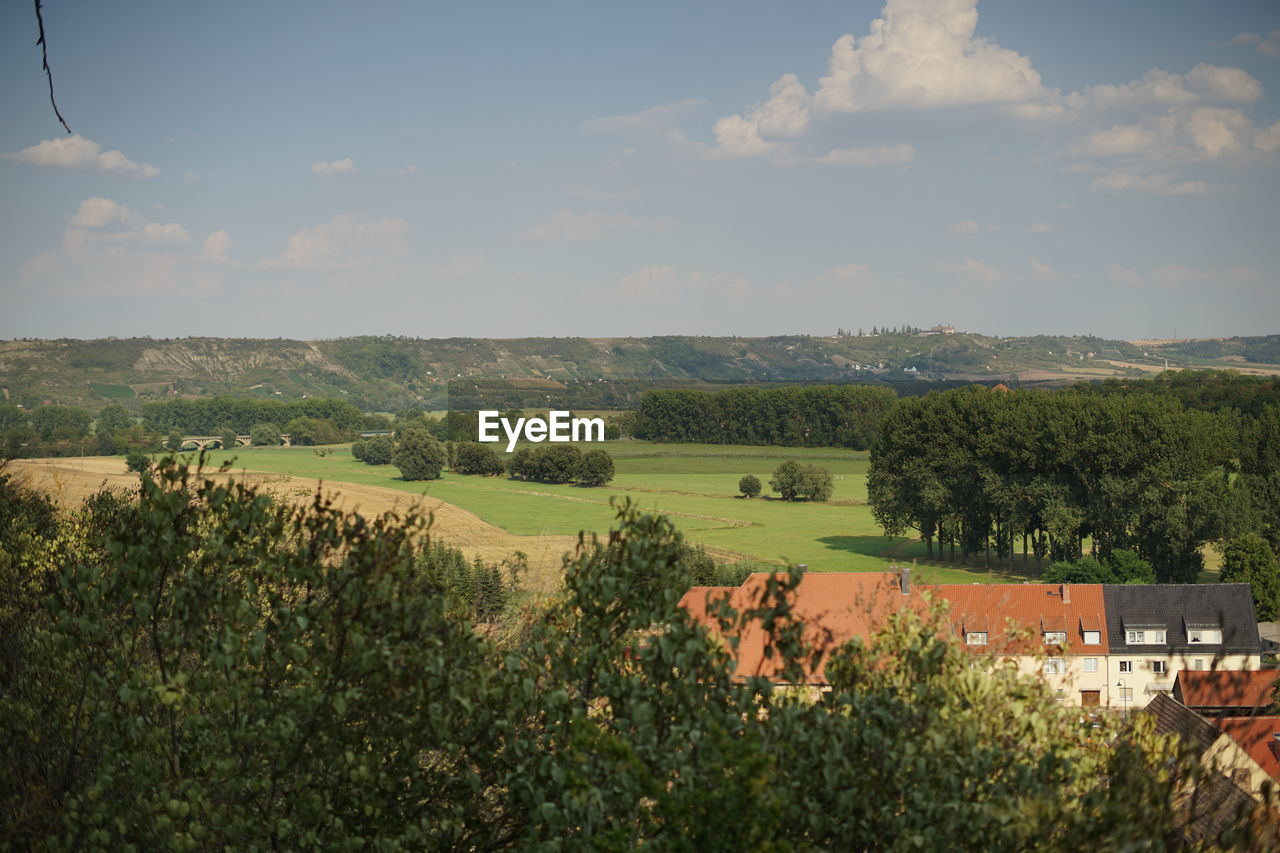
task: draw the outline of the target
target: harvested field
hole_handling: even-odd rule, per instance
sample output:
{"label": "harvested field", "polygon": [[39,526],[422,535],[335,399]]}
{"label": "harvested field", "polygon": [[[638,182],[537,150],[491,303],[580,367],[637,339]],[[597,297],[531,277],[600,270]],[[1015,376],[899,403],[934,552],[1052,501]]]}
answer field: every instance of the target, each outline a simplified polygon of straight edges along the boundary
{"label": "harvested field", "polygon": [[[279,499],[299,503],[309,502],[319,487],[342,509],[373,516],[389,511],[403,512],[415,506],[424,514],[433,514],[432,534],[473,558],[477,556],[489,562],[498,562],[518,550],[528,555],[530,569],[524,585],[534,592],[551,592],[560,577],[563,553],[574,550],[578,537],[565,535],[515,535],[482,520],[475,514],[434,497],[414,495],[401,490],[363,484],[326,482],[310,478],[240,469],[232,473],[236,480],[257,486]],[[73,506],[104,487],[131,488],[137,484],[137,476],[126,472],[121,459],[108,457],[14,460],[10,467],[30,477],[32,484],[46,491],[64,506]]]}

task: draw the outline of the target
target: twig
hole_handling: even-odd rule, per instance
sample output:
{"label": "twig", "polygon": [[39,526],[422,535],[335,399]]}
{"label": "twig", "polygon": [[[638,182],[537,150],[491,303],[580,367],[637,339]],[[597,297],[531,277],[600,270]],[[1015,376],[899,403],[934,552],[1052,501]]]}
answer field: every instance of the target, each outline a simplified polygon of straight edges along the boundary
{"label": "twig", "polygon": [[42,66],[47,78],[51,104],[57,118],[69,135],[73,132],[59,111],[54,94],[51,70],[47,61],[47,47],[42,16],[41,0],[34,0],[35,11],[39,33],[37,44],[42,50]]}

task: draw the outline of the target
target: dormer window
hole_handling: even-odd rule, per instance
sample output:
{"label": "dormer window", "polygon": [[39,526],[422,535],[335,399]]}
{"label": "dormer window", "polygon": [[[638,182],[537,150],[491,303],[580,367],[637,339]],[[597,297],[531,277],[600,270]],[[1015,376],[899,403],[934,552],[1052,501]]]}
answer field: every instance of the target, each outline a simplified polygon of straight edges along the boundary
{"label": "dormer window", "polygon": [[1063,631],[1046,631],[1043,635],[1044,644],[1049,645],[1055,644],[1058,645],[1066,645],[1067,639],[1067,632]]}
{"label": "dormer window", "polygon": [[1200,644],[1222,644],[1222,630],[1219,628],[1188,628],[1188,642]]}
{"label": "dormer window", "polygon": [[982,632],[973,631],[965,633],[965,641],[967,645],[988,645],[988,632]]}
{"label": "dormer window", "polygon": [[1083,631],[1083,643],[1087,645],[1101,645],[1101,631]]}
{"label": "dormer window", "polygon": [[1163,629],[1132,629],[1126,631],[1126,644],[1157,644],[1161,645],[1166,644],[1166,631]]}

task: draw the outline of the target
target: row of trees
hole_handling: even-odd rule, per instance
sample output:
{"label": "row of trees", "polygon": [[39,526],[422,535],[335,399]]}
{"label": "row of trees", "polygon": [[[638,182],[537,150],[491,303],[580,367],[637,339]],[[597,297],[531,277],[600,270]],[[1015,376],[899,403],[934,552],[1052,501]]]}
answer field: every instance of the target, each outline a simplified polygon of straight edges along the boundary
{"label": "row of trees", "polygon": [[[476,625],[489,605],[461,607],[461,562],[422,556],[420,518],[359,518],[321,504],[275,505],[252,489],[164,464],[133,495],[97,497],[65,519],[0,473],[0,729],[0,815],[6,847],[60,849],[730,849],[1176,849],[1201,825],[1195,786],[1211,781],[1167,739],[1154,736],[1146,715],[1082,725],[1077,711],[1059,706],[1041,680],[1005,666],[980,674],[940,621],[905,613],[827,660],[828,691],[818,703],[765,679],[735,677],[726,647],[676,604],[693,573],[670,521],[624,509],[608,541],[589,542],[566,563],[562,590],[545,602],[502,606],[510,631]],[[799,572],[771,576],[757,600],[715,613],[726,630],[754,629],[787,680],[803,678],[816,653],[791,603]],[[1265,803],[1203,840],[1224,849],[1276,849],[1275,814]],[[488,571],[468,576],[477,591],[495,583]]]}
{"label": "row of trees", "polygon": [[606,451],[594,449],[584,452],[572,444],[557,444],[544,447],[526,447],[516,450],[507,464],[508,475],[513,479],[549,483],[576,483],[586,486],[602,486],[614,478],[614,464],[612,458]]}
{"label": "row of trees", "polygon": [[683,389],[660,389],[645,393],[635,414],[634,435],[638,438],[667,442],[719,443],[786,446],[870,448],[879,434],[881,421],[897,402],[893,391],[881,387],[846,385],[826,386],[743,387],[713,392]]}
{"label": "row of trees", "polygon": [[918,531],[933,558],[935,541],[963,560],[977,551],[994,552],[998,560],[1010,556],[1018,539],[1036,560],[1073,561],[1083,556],[1086,541],[1091,554],[1105,559],[1118,549],[1130,549],[1154,566],[1159,581],[1194,582],[1202,564],[1200,546],[1219,537],[1230,524],[1234,435],[1224,417],[1183,408],[1175,399],[1159,396],[1101,396],[1071,393],[993,392],[986,389],[964,389],[902,400],[882,423],[881,439],[872,451],[867,485],[875,517],[889,535]]}
{"label": "row of trees", "polygon": [[351,403],[337,399],[314,398],[292,401],[223,396],[209,398],[168,400],[144,403],[141,408],[144,425],[156,432],[165,434],[175,429],[187,435],[219,435],[223,429],[229,428],[241,434],[247,434],[256,423],[288,424],[298,418],[330,422],[336,430],[344,433],[383,428],[385,421],[375,416],[377,426],[367,426],[367,416]]}

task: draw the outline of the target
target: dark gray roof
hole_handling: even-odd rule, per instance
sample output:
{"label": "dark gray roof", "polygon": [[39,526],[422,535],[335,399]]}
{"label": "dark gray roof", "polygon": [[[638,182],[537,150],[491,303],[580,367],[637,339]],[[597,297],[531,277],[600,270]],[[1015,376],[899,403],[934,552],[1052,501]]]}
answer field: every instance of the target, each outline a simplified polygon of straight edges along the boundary
{"label": "dark gray roof", "polygon": [[[1258,632],[1252,593],[1249,584],[1215,584],[1103,585],[1110,653],[1152,653],[1162,650],[1169,653],[1198,652],[1208,655],[1221,654],[1260,654],[1263,649]],[[1125,626],[1165,629],[1166,645],[1127,645]],[[1187,627],[1221,625],[1223,636],[1222,644],[1187,643]]]}

